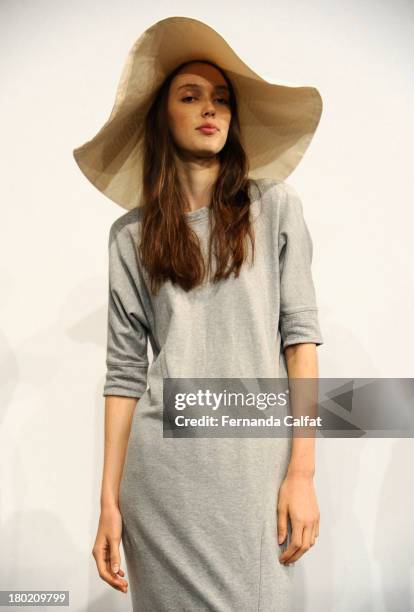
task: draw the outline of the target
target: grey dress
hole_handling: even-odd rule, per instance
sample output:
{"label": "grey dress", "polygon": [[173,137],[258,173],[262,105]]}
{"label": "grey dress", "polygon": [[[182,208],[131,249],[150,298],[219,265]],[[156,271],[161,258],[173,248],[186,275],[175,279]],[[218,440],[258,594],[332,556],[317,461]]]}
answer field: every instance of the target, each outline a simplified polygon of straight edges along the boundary
{"label": "grey dress", "polygon": [[[109,289],[106,376],[103,395],[129,396],[139,398],[134,414],[120,489],[120,508],[123,520],[122,540],[134,612],[284,612],[290,609],[294,566],[284,566],[277,560],[285,545],[278,545],[276,508],[278,491],[288,466],[291,444],[290,437],[258,438],[163,438],[163,377],[273,378],[288,376],[283,348],[296,343],[323,344],[311,271],[312,241],[304,219],[301,201],[293,187],[270,179],[261,179],[250,184],[256,249],[254,266],[244,265],[238,278],[231,277],[217,285],[207,282],[188,293],[166,281],[156,297],[150,292],[147,274],[136,256],[135,244],[140,236],[141,208],[136,208],[123,214],[111,225],[109,241]],[[186,218],[199,237],[205,254],[209,229],[209,207],[186,213]],[[152,345],[153,359],[150,365],[147,354],[148,339]]]}

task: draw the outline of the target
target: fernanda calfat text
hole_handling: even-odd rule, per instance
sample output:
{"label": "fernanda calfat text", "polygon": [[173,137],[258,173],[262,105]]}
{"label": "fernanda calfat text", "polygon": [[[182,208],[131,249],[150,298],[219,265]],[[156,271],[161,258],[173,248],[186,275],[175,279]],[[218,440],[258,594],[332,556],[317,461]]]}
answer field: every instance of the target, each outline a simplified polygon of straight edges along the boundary
{"label": "fernanda calfat text", "polygon": [[[282,419],[272,416],[265,418],[235,418],[228,415],[222,415],[220,418],[211,416],[204,415],[198,418],[186,417],[180,415],[175,418],[175,426],[189,427],[209,427],[213,426],[230,427],[280,427],[282,424]],[[322,427],[321,417],[312,418],[306,415],[296,418],[291,415],[286,415],[283,419],[283,426],[290,427],[307,427]]]}

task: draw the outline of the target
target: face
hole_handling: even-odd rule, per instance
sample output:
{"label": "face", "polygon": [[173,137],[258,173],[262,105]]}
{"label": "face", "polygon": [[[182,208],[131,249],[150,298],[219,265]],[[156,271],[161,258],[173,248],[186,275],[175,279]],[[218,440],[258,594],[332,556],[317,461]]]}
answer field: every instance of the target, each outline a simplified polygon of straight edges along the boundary
{"label": "face", "polygon": [[[171,134],[178,149],[188,156],[198,158],[208,158],[216,155],[225,145],[231,118],[230,95],[227,84],[221,72],[213,66],[199,62],[194,62],[185,66],[176,74],[171,82],[168,97],[168,121]],[[216,129],[203,131],[200,126],[207,123],[212,124]]]}

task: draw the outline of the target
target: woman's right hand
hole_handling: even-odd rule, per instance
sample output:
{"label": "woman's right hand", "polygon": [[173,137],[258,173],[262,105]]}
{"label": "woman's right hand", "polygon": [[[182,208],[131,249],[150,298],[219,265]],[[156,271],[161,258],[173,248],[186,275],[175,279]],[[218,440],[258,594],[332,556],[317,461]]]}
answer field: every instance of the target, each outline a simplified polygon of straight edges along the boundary
{"label": "woman's right hand", "polygon": [[122,528],[122,517],[119,509],[116,505],[101,509],[97,535],[93,549],[92,554],[95,559],[100,577],[111,586],[116,589],[127,593],[128,583],[123,577],[125,574],[120,565],[120,553],[119,548],[121,540]]}

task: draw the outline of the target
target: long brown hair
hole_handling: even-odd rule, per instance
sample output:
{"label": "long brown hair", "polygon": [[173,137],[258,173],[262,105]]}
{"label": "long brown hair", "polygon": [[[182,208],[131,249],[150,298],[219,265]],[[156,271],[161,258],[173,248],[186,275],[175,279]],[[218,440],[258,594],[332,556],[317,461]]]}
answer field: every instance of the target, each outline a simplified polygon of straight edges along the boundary
{"label": "long brown hair", "polygon": [[231,118],[226,144],[218,154],[220,161],[219,174],[214,186],[209,214],[212,222],[209,242],[207,269],[202,254],[198,237],[185,218],[184,209],[184,197],[180,187],[173,156],[174,143],[168,129],[167,106],[170,83],[180,68],[190,62],[181,63],[164,81],[156,93],[146,117],[144,130],[143,195],[144,200],[139,255],[151,281],[151,292],[156,293],[163,282],[169,279],[173,284],[177,284],[187,291],[203,283],[206,273],[210,274],[212,252],[215,257],[216,269],[212,281],[216,282],[233,274],[237,277],[243,262],[247,259],[246,236],[250,237],[254,259],[254,235],[250,220],[250,199],[249,195],[248,160],[241,143],[236,97],[230,80],[220,67],[206,60],[199,60],[214,66],[222,73],[229,87],[230,97]]}

